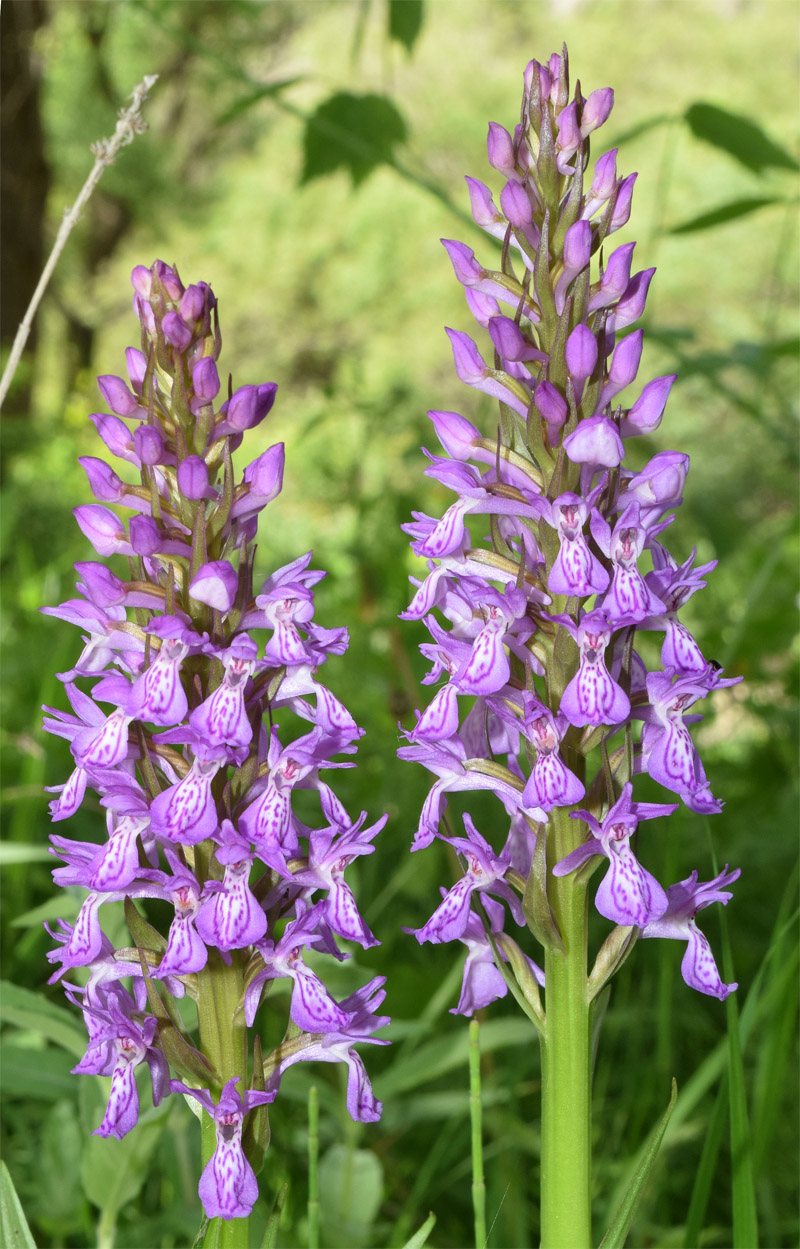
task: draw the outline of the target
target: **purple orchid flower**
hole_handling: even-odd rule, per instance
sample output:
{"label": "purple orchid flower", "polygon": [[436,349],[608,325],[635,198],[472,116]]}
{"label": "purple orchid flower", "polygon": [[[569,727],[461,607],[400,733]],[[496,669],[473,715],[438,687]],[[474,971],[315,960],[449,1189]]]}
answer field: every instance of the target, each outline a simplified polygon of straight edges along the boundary
{"label": "purple orchid flower", "polygon": [[267,1091],[246,1090],[242,1096],[235,1087],[241,1080],[235,1076],[226,1082],[215,1105],[209,1091],[189,1088],[179,1080],[170,1080],[170,1090],[192,1097],[205,1109],[216,1124],[216,1147],[201,1176],[199,1187],[199,1193],[207,1218],[220,1217],[224,1220],[245,1218],[249,1215],[258,1196],[258,1187],[255,1174],[244,1153],[242,1142],[242,1130],[245,1117],[254,1106],[273,1102],[277,1090]]}
{"label": "purple orchid flower", "polygon": [[729,872],[727,865],[723,871],[709,882],[698,882],[698,872],[693,871],[690,877],[667,888],[667,907],[661,915],[647,923],[642,932],[643,937],[660,937],[687,941],[687,946],[681,965],[682,976],[686,984],[700,992],[723,1000],[739,986],[735,983],[725,984],[721,980],[707,939],[697,926],[695,917],[700,910],[716,902],[726,905],[733,895],[722,887],[733,883],[740,875],[740,868]]}

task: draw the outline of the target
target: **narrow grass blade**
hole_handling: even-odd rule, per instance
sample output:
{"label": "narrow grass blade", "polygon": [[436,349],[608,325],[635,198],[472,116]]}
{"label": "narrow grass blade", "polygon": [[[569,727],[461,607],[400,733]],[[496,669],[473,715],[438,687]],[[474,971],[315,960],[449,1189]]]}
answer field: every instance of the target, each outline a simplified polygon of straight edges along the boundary
{"label": "narrow grass blade", "polygon": [[313,1085],[309,1090],[308,1101],[308,1249],[319,1249],[319,1220],[320,1212],[318,1178],[319,1140],[319,1108],[317,1088]]}
{"label": "narrow grass blade", "polygon": [[724,1076],[707,1127],[703,1148],[694,1184],[687,1214],[683,1245],[685,1249],[695,1249],[700,1243],[700,1237],[705,1219],[708,1202],[727,1120],[728,1094],[728,1079]]}
{"label": "narrow grass blade", "polygon": [[32,1236],[12,1179],[5,1162],[0,1162],[0,1231],[2,1231],[2,1243],[9,1249],[37,1249]]}
{"label": "narrow grass blade", "polygon": [[436,1222],[436,1217],[432,1212],[429,1217],[404,1245],[402,1249],[421,1249],[425,1245],[430,1234]]}
{"label": "narrow grass blade", "polygon": [[278,1191],[271,1214],[269,1218],[261,1244],[261,1249],[275,1249],[282,1211],[288,1194],[289,1185],[286,1181]]}
{"label": "narrow grass blade", "polygon": [[482,1115],[480,1053],[480,1025],[476,1019],[471,1019],[469,1027],[470,1116],[471,1124],[472,1195],[474,1218],[475,1249],[484,1249],[486,1242],[486,1189],[483,1166]]}
{"label": "narrow grass blade", "polygon": [[[732,1171],[732,1205],[733,1249],[758,1249],[758,1228],[751,1142],[743,1065],[738,1003],[734,993],[725,1000],[728,1028],[728,1081],[730,1092],[730,1132]],[[732,976],[732,961],[725,912],[721,911],[723,958],[724,974],[729,981]]]}
{"label": "narrow grass blade", "polygon": [[641,1152],[628,1189],[616,1214],[601,1243],[600,1249],[622,1249],[628,1233],[645,1184],[649,1176],[656,1158],[677,1098],[677,1083],[673,1078],[671,1097],[666,1111],[654,1129]]}

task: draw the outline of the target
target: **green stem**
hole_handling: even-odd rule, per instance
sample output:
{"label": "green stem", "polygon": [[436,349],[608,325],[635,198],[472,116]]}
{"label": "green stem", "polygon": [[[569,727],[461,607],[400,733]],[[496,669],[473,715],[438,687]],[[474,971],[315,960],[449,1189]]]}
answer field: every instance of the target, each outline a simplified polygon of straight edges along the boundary
{"label": "green stem", "polygon": [[475,1249],[483,1249],[486,1244],[486,1192],[483,1165],[481,1079],[479,1033],[479,1022],[473,1018],[470,1022],[469,1038],[470,1104],[472,1172],[472,1192],[474,1220]]}
{"label": "green stem", "polygon": [[319,1217],[320,1211],[318,1189],[319,1124],[318,1095],[316,1085],[309,1088],[308,1105],[308,1249],[319,1249]]}
{"label": "green stem", "polygon": [[[201,1049],[219,1073],[221,1086],[235,1076],[242,1077],[237,1089],[242,1094],[247,1086],[247,1030],[243,1012],[236,1013],[244,991],[244,970],[240,951],[231,951],[231,967],[226,966],[217,950],[210,949],[207,966],[198,977],[199,991],[198,1012]],[[210,1249],[249,1249],[249,1219],[220,1220],[216,1218],[211,1220],[204,1244]],[[203,1112],[201,1128],[202,1164],[204,1168],[213,1154],[216,1144],[216,1125],[207,1113]]]}
{"label": "green stem", "polygon": [[[542,1249],[591,1249],[591,1118],[590,1019],[587,986],[587,885],[570,875],[557,879],[548,872],[548,896],[565,948],[545,951],[546,999],[546,1028],[542,1043],[541,1241]],[[548,832],[548,867],[567,855],[581,840],[584,832],[582,822],[569,819],[566,809],[554,809]]]}

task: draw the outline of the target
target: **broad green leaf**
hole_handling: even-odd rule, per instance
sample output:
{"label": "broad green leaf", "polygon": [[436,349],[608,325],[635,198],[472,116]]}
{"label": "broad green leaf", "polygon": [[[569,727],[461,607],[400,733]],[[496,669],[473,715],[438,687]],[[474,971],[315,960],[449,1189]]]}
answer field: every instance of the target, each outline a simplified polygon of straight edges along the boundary
{"label": "broad green leaf", "polygon": [[5,1162],[0,1161],[0,1232],[2,1232],[2,1243],[5,1249],[37,1249],[32,1236],[12,1179]]}
{"label": "broad green leaf", "polygon": [[674,226],[668,232],[673,235],[683,234],[705,230],[750,214],[766,206],[786,202],[778,197],[755,197],[736,200]]}
{"label": "broad green leaf", "polygon": [[761,128],[747,117],[705,102],[695,102],[686,110],[685,119],[693,134],[698,138],[726,152],[752,171],[758,173],[769,167],[798,170],[798,162],[787,152],[771,140]]}
{"label": "broad green leaf", "polygon": [[8,982],[1,982],[0,987],[0,1004],[4,1024],[13,1024],[23,1029],[31,1030],[63,1047],[72,1053],[82,1057],[86,1049],[87,1041],[85,1033],[77,1026],[73,1018],[66,1010],[51,1003],[39,994]]}
{"label": "broad green leaf", "polygon": [[48,860],[52,858],[46,846],[29,843],[5,841],[0,843],[0,866]]}
{"label": "broad green leaf", "polygon": [[430,1213],[427,1219],[405,1244],[402,1249],[421,1249],[426,1244],[428,1237],[435,1226],[436,1220],[435,1214]]}
{"label": "broad green leaf", "polygon": [[120,1209],[137,1195],[145,1179],[172,1107],[169,1098],[160,1105],[142,1114],[136,1127],[121,1140],[91,1135],[85,1143],[81,1167],[81,1182],[87,1198],[102,1211],[103,1222],[113,1225]]}
{"label": "broad green leaf", "polygon": [[[80,1126],[76,1100],[60,1100],[53,1105],[44,1124],[39,1161],[40,1165],[37,1185],[40,1196],[39,1209],[47,1211],[48,1217],[71,1221],[82,1202],[80,1186],[80,1160],[85,1137]],[[77,1095],[77,1084],[79,1077],[71,1077],[73,1081],[73,1093]]]}
{"label": "broad green leaf", "polygon": [[379,1208],[383,1191],[383,1171],[380,1161],[372,1151],[349,1148],[345,1145],[333,1144],[321,1159],[319,1170],[319,1192],[323,1226],[329,1243],[346,1244],[354,1249],[374,1244],[373,1223]]}
{"label": "broad green leaf", "polygon": [[424,7],[423,0],[389,0],[389,32],[390,38],[401,43],[410,54],[414,44],[420,33],[424,15]]}
{"label": "broad green leaf", "polygon": [[7,1098],[23,1098],[42,1099],[50,1103],[57,1098],[77,1095],[76,1077],[70,1072],[74,1063],[72,1058],[62,1050],[50,1047],[37,1049],[30,1046],[18,1045],[4,1039],[0,1044],[0,1071],[2,1075],[3,1094]]}
{"label": "broad green leaf", "polygon": [[671,1097],[666,1111],[654,1129],[641,1151],[627,1191],[601,1243],[601,1249],[623,1249],[629,1230],[645,1184],[650,1174],[655,1161],[677,1098],[677,1083],[673,1078]]}
{"label": "broad green leaf", "polygon": [[393,103],[385,97],[374,94],[356,95],[346,92],[338,92],[321,103],[307,119],[303,142],[304,158],[301,182],[305,183],[340,169],[348,170],[355,186],[359,184],[380,164],[392,163],[395,147],[406,139],[406,124]]}
{"label": "broad green leaf", "polygon": [[69,887],[58,891],[55,895],[36,907],[16,916],[12,923],[13,927],[21,928],[38,927],[45,922],[62,918],[66,920],[73,921],[77,916],[86,892],[76,887]]}

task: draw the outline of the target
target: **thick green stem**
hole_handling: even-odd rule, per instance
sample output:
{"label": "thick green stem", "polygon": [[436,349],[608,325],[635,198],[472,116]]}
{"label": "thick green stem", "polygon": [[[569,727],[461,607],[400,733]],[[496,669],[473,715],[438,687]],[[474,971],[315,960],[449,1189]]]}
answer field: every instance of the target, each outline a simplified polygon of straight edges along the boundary
{"label": "thick green stem", "polygon": [[[198,1013],[201,1049],[219,1073],[221,1086],[235,1076],[242,1077],[238,1090],[242,1094],[247,1086],[247,1030],[243,1012],[235,1013],[241,1001],[244,987],[244,971],[240,951],[231,951],[231,967],[226,966],[217,950],[210,949],[207,966],[198,977],[199,985]],[[212,1219],[205,1240],[206,1245],[221,1249],[249,1249],[249,1219],[224,1220]],[[202,1165],[206,1165],[216,1147],[216,1125],[209,1115],[203,1111],[202,1122]]]}
{"label": "thick green stem", "polygon": [[[588,1249],[591,1245],[591,1115],[590,1020],[587,987],[587,886],[570,875],[557,879],[548,873],[548,894],[565,950],[547,950],[545,961],[546,991],[546,1027],[542,1045],[541,1242],[543,1249]],[[548,837],[548,869],[581,842],[584,832],[582,822],[570,820],[565,809],[557,809],[552,812]]]}

